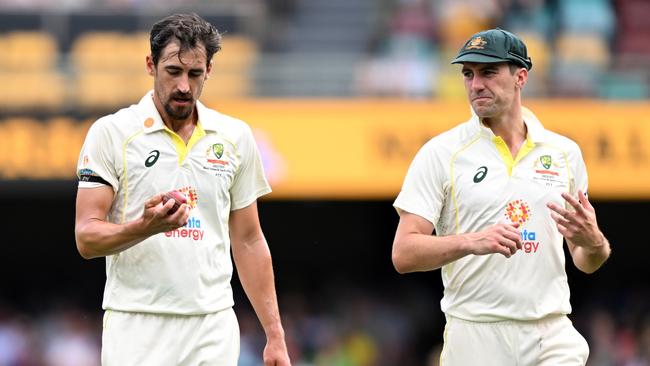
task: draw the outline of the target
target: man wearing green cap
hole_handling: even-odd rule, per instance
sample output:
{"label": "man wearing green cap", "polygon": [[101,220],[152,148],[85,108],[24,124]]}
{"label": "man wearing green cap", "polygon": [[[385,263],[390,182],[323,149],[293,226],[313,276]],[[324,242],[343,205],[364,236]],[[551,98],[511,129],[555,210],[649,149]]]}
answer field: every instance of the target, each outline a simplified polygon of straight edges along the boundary
{"label": "man wearing green cap", "polygon": [[516,35],[500,29],[492,29],[475,34],[465,43],[452,63],[461,64],[464,82],[472,112],[470,120],[428,141],[414,158],[394,205],[400,215],[392,256],[395,268],[401,273],[434,270],[440,268],[445,289],[441,307],[447,318],[441,362],[442,366],[473,365],[502,366],[515,365],[546,366],[585,365],[589,351],[586,341],[575,329],[567,316],[571,311],[563,245],[565,238],[575,266],[585,273],[593,273],[604,263],[610,254],[610,244],[598,227],[594,210],[586,195],[588,183],[585,165],[576,142],[545,129],[533,113],[521,106],[521,91],[533,66],[525,45]]}

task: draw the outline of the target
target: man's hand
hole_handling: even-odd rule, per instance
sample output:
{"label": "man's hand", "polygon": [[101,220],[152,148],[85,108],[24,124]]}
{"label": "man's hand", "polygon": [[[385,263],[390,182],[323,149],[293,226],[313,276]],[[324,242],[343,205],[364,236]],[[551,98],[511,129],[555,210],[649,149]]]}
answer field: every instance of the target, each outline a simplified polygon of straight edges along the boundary
{"label": "man's hand", "polygon": [[169,199],[165,204],[162,204],[163,193],[159,193],[149,199],[145,202],[143,214],[140,220],[144,231],[151,235],[163,232],[174,230],[185,225],[189,217],[190,211],[190,207],[186,204],[182,204],[176,212],[170,215],[168,214],[174,205],[175,201],[173,199]]}
{"label": "man's hand", "polygon": [[551,211],[551,217],[556,223],[558,230],[565,238],[574,263],[578,269],[588,274],[597,271],[611,254],[610,243],[600,230],[597,224],[595,210],[588,200],[586,196],[582,191],[578,191],[578,200],[567,193],[562,193],[562,196],[570,206],[570,210],[552,203],[548,203],[547,206]]}
{"label": "man's hand", "polygon": [[553,203],[548,203],[547,207],[552,210],[551,216],[556,223],[558,231],[571,243],[576,246],[581,247],[588,251],[596,251],[605,244],[605,239],[597,224],[595,210],[583,192],[578,190],[578,199],[563,191],[562,196],[573,210],[567,209],[559,206]]}
{"label": "man's hand", "polygon": [[522,245],[521,234],[515,225],[500,223],[479,232],[466,234],[465,235],[469,242],[467,243],[469,252],[476,255],[483,255],[495,253],[499,253],[508,258],[515,254],[517,250],[522,249]]}
{"label": "man's hand", "polygon": [[174,230],[186,224],[189,217],[190,207],[184,203],[173,215],[168,215],[169,210],[173,207],[175,201],[169,200],[166,204],[162,204],[162,193],[152,197],[145,202],[142,216],[138,219],[121,224],[109,223],[106,218],[113,202],[114,193],[111,186],[104,186],[95,188],[84,188],[78,189],[76,207],[75,230],[75,237],[79,253],[86,259],[116,254],[131,247],[153,235],[163,232]]}
{"label": "man's hand", "polygon": [[292,366],[289,358],[287,349],[284,337],[275,337],[273,338],[268,338],[267,343],[264,349],[263,354],[264,366]]}

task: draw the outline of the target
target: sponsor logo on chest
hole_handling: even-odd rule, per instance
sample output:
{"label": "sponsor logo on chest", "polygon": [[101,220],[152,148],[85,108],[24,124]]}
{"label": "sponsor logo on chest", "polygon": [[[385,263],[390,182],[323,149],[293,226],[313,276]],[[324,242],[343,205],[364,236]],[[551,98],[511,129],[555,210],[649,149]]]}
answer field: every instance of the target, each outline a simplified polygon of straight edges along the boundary
{"label": "sponsor logo on chest", "polygon": [[188,238],[194,241],[202,241],[204,236],[204,231],[201,227],[201,221],[193,216],[189,218],[187,223],[183,227],[170,231],[164,233],[167,238]]}
{"label": "sponsor logo on chest", "polygon": [[[504,215],[509,222],[513,224],[518,224],[520,228],[530,220],[532,213],[528,204],[525,200],[517,199],[511,201],[506,204]],[[520,231],[523,249],[524,252],[528,254],[535,254],[539,249],[540,242],[536,238],[536,232],[528,229],[524,229]]]}
{"label": "sponsor logo on chest", "polygon": [[[193,216],[190,216],[187,223],[183,227],[170,231],[164,233],[167,238],[188,238],[194,241],[202,241],[204,236],[204,231],[201,226],[201,221],[197,218]],[[187,203],[191,209],[195,209],[198,201],[198,196],[195,189],[190,186],[185,186],[176,190],[183,193],[187,198]]]}

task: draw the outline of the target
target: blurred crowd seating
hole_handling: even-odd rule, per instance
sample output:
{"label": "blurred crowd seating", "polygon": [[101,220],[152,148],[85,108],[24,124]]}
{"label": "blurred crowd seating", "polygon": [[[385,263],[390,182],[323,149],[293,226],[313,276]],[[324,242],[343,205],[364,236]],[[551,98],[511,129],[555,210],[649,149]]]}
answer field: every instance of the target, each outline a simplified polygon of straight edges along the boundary
{"label": "blurred crowd seating", "polygon": [[[27,32],[12,32],[0,38],[0,46],[4,46],[7,51],[6,57],[0,59],[0,73],[4,86],[0,90],[0,103],[4,110],[27,110],[35,108],[47,111],[55,111],[72,108],[83,110],[98,110],[135,103],[152,87],[152,78],[146,73],[145,60],[149,48],[148,33],[128,33],[112,31],[82,33],[72,45],[69,57],[69,67],[59,67],[59,59],[65,57],[57,52],[56,40],[47,33],[31,31]],[[211,99],[224,96],[244,96],[250,93],[250,69],[255,61],[257,50],[256,43],[244,36],[233,35],[224,38],[223,49],[228,50],[214,60],[215,72],[204,88],[204,97]]]}
{"label": "blurred crowd seating", "polygon": [[[92,110],[106,106],[128,105],[139,100],[145,92],[152,88],[152,77],[146,73],[145,57],[148,53],[149,47],[148,33],[89,32],[83,34],[74,42],[70,56],[76,75],[75,99],[80,108]],[[242,96],[250,93],[249,71],[255,60],[257,51],[256,44],[248,38],[236,35],[224,37],[222,48],[228,52],[220,53],[214,60],[213,66],[215,71],[205,85],[203,92],[204,98],[211,99],[224,96]]]}
{"label": "blurred crowd seating", "polygon": [[[444,320],[427,290],[407,291],[400,289],[401,297],[390,296],[390,291],[370,291],[365,288],[338,287],[323,292],[321,297],[308,299],[303,294],[291,293],[281,295],[280,301],[289,352],[294,366],[385,366],[408,365],[438,366]],[[12,309],[0,307],[0,365],[25,366],[88,366],[99,365],[102,320],[100,311],[84,311],[74,307],[59,305],[44,313],[34,316]],[[617,297],[616,307],[597,307],[577,310],[571,319],[590,344],[590,356],[587,366],[650,366],[650,319],[647,312],[650,303],[647,295],[640,299],[630,293]],[[261,356],[266,339],[252,309],[241,301],[235,306],[241,330],[241,350],[239,366],[257,366],[262,364]]]}
{"label": "blurred crowd seating", "polygon": [[[363,75],[362,89],[366,93],[412,95],[426,97],[457,98],[463,95],[463,87],[459,85],[458,68],[447,64],[469,35],[486,28],[500,27],[519,34],[528,45],[534,66],[524,93],[536,97],[577,97],[627,99],[646,99],[649,95],[650,74],[647,67],[650,63],[647,19],[650,14],[650,2],[639,0],[576,0],[556,1],[534,0],[495,0],[479,3],[471,0],[457,1],[395,0],[381,37],[384,45],[369,62],[372,67],[378,63],[393,62],[393,73],[401,74],[405,59],[410,65],[407,78],[389,77],[403,83],[386,90],[386,84],[377,87],[377,83],[388,70],[382,67],[377,74]],[[432,19],[426,23],[437,25],[432,31],[429,27],[410,27],[406,38],[402,24],[421,24],[423,16]],[[430,86],[423,88],[422,81],[426,79]],[[403,20],[407,15],[412,21]]]}
{"label": "blurred crowd seating", "polygon": [[[499,26],[519,34],[528,43],[534,64],[525,93],[533,97],[581,97],[615,99],[647,99],[650,95],[650,2],[643,0],[494,0],[484,1],[418,0],[346,1],[293,0],[280,6],[278,1],[246,0],[228,14],[240,27],[226,26],[223,51],[216,56],[214,73],[206,86],[204,98],[212,100],[227,97],[391,96],[425,98],[462,98],[464,94],[457,67],[448,63],[468,35],[485,28]],[[17,7],[37,17],[21,30],[0,27],[0,45],[7,51],[0,61],[0,76],[4,81],[0,94],[0,107],[4,110],[45,110],[108,109],[135,102],[152,84],[144,69],[144,58],[148,51],[147,28],[165,10],[146,1],[115,1],[82,0],[68,4],[77,19],[75,27],[47,25],[67,23],[64,15],[49,21],[54,16],[39,1],[23,2],[0,0],[0,18],[21,24],[13,14]],[[121,17],[120,12],[146,8],[155,13],[135,20],[126,30],[122,21],[115,21],[117,29],[109,29],[111,21],[94,28],[92,22],[78,22],[84,13],[99,5],[115,10],[115,19]],[[193,10],[219,17],[225,7],[195,1],[188,3],[168,4],[168,12]]]}
{"label": "blurred crowd seating", "polygon": [[56,108],[66,102],[64,77],[57,67],[59,54],[57,48],[56,39],[47,33],[35,31],[14,31],[0,36],[0,47],[5,50],[4,55],[0,59],[0,79],[4,85],[0,90],[0,99],[3,107],[8,108],[26,109],[36,106],[46,109]]}

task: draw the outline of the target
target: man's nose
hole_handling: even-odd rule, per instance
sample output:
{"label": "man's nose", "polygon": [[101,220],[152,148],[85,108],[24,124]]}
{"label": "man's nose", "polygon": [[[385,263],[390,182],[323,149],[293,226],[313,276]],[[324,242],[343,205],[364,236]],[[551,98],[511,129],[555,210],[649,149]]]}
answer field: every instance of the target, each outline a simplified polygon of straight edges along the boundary
{"label": "man's nose", "polygon": [[477,76],[474,76],[471,81],[470,88],[475,91],[478,90],[482,90],[484,87],[484,83],[482,78]]}
{"label": "man's nose", "polygon": [[188,76],[186,75],[182,75],[178,80],[177,86],[178,90],[182,93],[187,93],[190,91],[189,80]]}

